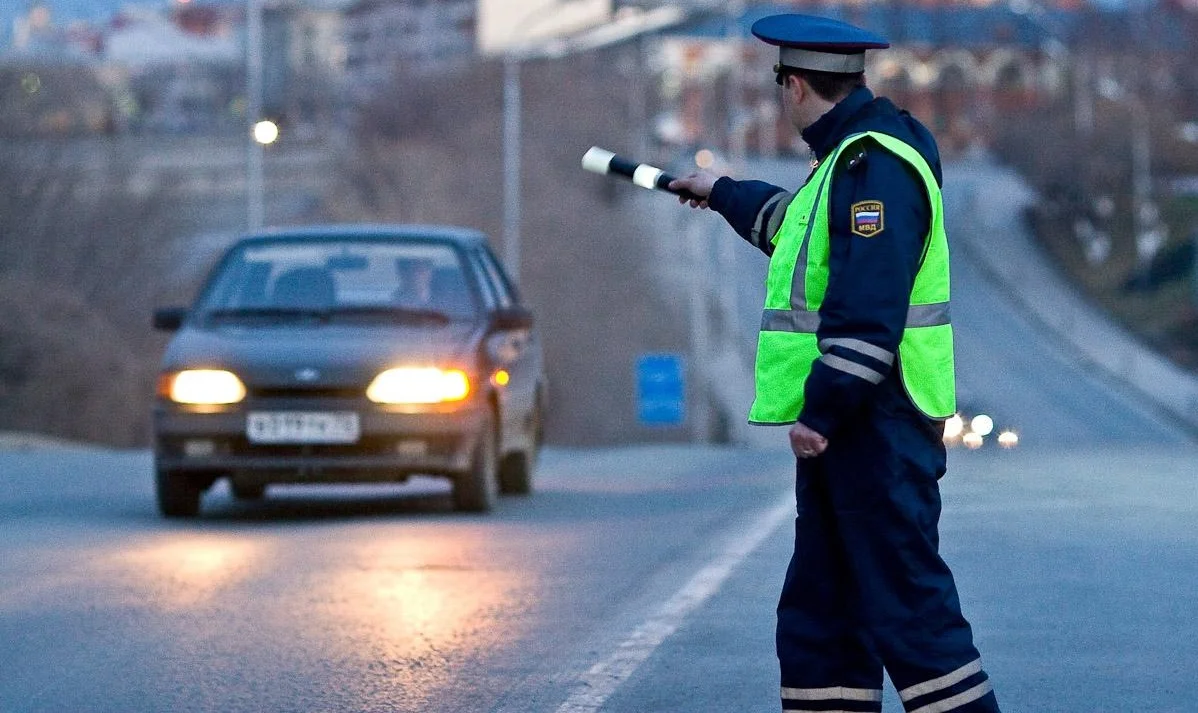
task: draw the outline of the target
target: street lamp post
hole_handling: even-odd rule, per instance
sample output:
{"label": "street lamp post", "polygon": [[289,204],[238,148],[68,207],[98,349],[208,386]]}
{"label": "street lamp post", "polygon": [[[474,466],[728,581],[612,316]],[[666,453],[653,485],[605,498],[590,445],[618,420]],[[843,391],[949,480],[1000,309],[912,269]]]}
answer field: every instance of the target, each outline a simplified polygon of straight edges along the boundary
{"label": "street lamp post", "polygon": [[522,59],[516,51],[507,51],[503,57],[504,82],[503,87],[503,242],[504,263],[513,280],[518,284],[520,275],[520,227],[522,218],[521,189],[521,111],[522,97],[520,75]]}
{"label": "street lamp post", "polygon": [[[730,163],[734,174],[743,174],[746,166],[747,140],[752,119],[744,101],[744,73],[743,50],[744,37],[742,22],[745,9],[745,0],[730,0],[726,7],[726,27],[727,41],[732,45],[731,64],[729,68],[730,80],[728,84],[730,121],[729,152]],[[718,297],[725,336],[730,342],[735,340],[735,326],[738,322],[738,306],[737,283],[728,276],[736,274],[737,262],[736,246],[732,240],[721,239],[717,243],[717,257],[721,274]]]}
{"label": "street lamp post", "polygon": [[248,130],[246,190],[247,194],[247,224],[250,231],[256,230],[262,226],[264,218],[264,165],[264,144],[255,135],[254,129],[260,120],[262,112],[263,76],[262,37],[263,33],[261,0],[247,0],[246,48],[246,126]]}
{"label": "street lamp post", "polygon": [[[604,46],[671,25],[681,20],[686,14],[674,7],[665,7],[643,13],[631,22],[624,23],[616,22],[567,39],[557,38],[528,42],[519,42],[503,52],[504,75],[503,80],[503,222],[504,262],[514,281],[519,282],[521,248],[522,193],[520,188],[522,137],[521,127],[522,105],[521,66],[525,60],[541,58],[560,58],[571,54],[598,49]],[[538,15],[542,17],[560,3],[560,0],[551,0],[524,17],[524,25]],[[527,35],[529,28],[524,26],[523,31]]]}

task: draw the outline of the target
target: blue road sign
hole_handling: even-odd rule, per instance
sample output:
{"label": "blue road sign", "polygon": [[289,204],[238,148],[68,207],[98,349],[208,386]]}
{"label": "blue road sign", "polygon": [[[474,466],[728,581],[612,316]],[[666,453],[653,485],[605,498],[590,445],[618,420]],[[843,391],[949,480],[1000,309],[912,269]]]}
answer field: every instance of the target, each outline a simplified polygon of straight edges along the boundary
{"label": "blue road sign", "polygon": [[642,425],[674,426],[682,424],[685,418],[685,384],[683,358],[677,353],[642,354],[637,360],[636,373],[638,420]]}

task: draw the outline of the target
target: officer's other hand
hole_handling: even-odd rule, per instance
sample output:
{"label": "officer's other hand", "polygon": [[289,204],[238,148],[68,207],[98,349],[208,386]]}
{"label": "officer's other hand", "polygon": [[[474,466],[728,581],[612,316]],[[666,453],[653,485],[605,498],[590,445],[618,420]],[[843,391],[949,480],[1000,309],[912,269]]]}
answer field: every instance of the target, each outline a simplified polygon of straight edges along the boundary
{"label": "officer's other hand", "polygon": [[[715,182],[720,178],[710,171],[702,170],[687,176],[671,181],[668,187],[673,190],[685,189],[696,195],[705,199],[709,197]],[[688,199],[680,196],[678,201],[683,205],[689,203],[692,208],[706,209],[708,205],[708,200],[700,200]]]}
{"label": "officer's other hand", "polygon": [[789,432],[789,437],[792,450],[797,458],[810,458],[820,455],[826,450],[828,443],[826,438],[817,432],[800,422],[796,422]]}

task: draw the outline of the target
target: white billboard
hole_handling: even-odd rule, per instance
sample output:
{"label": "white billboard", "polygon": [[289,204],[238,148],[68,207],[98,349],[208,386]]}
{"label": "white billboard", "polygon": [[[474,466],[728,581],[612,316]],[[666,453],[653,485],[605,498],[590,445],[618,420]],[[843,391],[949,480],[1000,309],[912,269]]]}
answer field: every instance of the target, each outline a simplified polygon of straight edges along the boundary
{"label": "white billboard", "polygon": [[497,54],[513,48],[579,32],[610,21],[612,17],[612,0],[479,0],[477,15],[477,49],[482,54]]}

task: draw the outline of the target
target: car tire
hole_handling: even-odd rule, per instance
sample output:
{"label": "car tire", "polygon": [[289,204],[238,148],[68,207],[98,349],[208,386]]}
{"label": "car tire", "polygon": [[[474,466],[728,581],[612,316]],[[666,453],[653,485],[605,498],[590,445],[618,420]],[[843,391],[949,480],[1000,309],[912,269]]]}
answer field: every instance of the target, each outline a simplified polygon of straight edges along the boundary
{"label": "car tire", "polygon": [[531,445],[529,450],[509,453],[502,459],[499,473],[501,494],[526,495],[531,493],[533,473],[543,438],[543,429],[542,410],[538,400],[538,404],[534,410],[530,419]]}
{"label": "car tire", "polygon": [[156,472],[156,487],[157,501],[160,513],[166,518],[187,518],[196,517],[199,513],[203,487],[196,477],[188,474],[158,468]]}
{"label": "car tire", "polygon": [[497,498],[499,489],[497,442],[494,424],[496,420],[492,417],[485,420],[477,441],[469,470],[457,476],[454,480],[452,492],[455,510],[465,512],[490,512]]}
{"label": "car tire", "polygon": [[266,484],[255,484],[239,483],[236,481],[230,481],[230,490],[234,498],[241,501],[253,501],[260,500],[264,497],[266,490]]}
{"label": "car tire", "polygon": [[525,495],[531,493],[531,471],[528,454],[524,452],[514,452],[506,455],[501,461],[499,474],[500,480],[500,493],[506,495]]}

